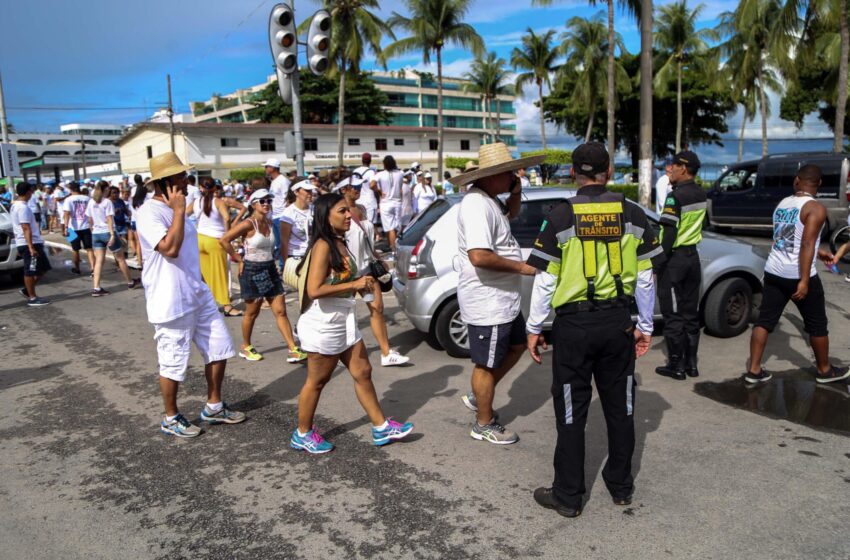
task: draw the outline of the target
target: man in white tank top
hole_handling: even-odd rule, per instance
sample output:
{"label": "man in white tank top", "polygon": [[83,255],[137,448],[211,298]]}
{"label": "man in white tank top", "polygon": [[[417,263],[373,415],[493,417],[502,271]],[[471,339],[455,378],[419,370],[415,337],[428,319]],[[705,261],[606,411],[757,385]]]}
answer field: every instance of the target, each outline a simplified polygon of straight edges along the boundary
{"label": "man in white tank top", "polygon": [[795,193],[780,202],[773,214],[774,242],[765,266],[764,291],[758,319],[753,329],[750,346],[750,354],[744,381],[753,384],[769,381],[773,376],[760,366],[769,334],[776,326],[788,301],[793,300],[803,318],[804,327],[815,355],[817,371],[815,380],[820,383],[836,382],[850,377],[850,368],[833,366],[829,360],[829,343],[823,286],[817,273],[816,262],[818,258],[827,263],[833,261],[833,255],[818,248],[820,236],[827,217],[826,208],[815,199],[821,182],[821,169],[814,165],[805,165],[798,172],[794,182]]}

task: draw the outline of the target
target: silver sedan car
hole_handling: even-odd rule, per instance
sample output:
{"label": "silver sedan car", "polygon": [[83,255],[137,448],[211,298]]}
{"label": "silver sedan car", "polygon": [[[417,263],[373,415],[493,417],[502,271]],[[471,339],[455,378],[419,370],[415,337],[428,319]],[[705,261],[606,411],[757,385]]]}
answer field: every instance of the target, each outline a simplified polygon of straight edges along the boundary
{"label": "silver sedan car", "polygon": [[[457,214],[462,195],[452,195],[436,201],[407,227],[398,241],[393,288],[400,304],[414,326],[454,357],[468,357],[469,351],[467,327],[461,319],[457,297],[459,262],[457,238]],[[766,250],[741,241],[705,232],[699,248],[702,270],[700,312],[707,333],[717,337],[733,337],[746,330],[760,297]],[[512,231],[522,249],[523,257],[527,258],[544,219],[555,205],[575,194],[574,190],[559,188],[534,188],[524,190],[521,212],[511,223]],[[522,310],[527,317],[533,277],[522,277]],[[650,223],[660,232],[658,217],[653,211],[645,210]],[[548,317],[545,327],[550,329],[554,313]],[[656,304],[656,318],[661,318]]]}

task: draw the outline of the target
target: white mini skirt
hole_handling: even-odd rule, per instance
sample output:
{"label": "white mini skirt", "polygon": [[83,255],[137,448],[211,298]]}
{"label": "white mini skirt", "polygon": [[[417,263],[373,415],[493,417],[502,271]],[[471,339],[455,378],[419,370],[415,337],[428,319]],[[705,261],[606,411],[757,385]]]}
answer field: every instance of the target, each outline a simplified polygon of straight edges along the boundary
{"label": "white mini skirt", "polygon": [[305,313],[300,316],[297,325],[297,332],[301,349],[307,352],[313,352],[325,355],[335,355],[340,354],[353,346],[363,338],[357,326],[355,312],[355,298],[328,297],[314,300]]}

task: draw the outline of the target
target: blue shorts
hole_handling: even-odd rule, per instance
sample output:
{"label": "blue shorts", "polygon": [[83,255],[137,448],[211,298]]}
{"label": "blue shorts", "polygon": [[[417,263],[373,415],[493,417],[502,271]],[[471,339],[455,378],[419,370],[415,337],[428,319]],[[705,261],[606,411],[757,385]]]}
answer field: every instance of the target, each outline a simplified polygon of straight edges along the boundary
{"label": "blue shorts", "polygon": [[498,325],[486,326],[468,325],[470,356],[472,363],[490,369],[496,369],[500,368],[511,347],[527,344],[526,324],[521,312],[512,322]]}
{"label": "blue shorts", "polygon": [[110,234],[108,233],[92,233],[92,247],[95,249],[106,249],[109,242]]}

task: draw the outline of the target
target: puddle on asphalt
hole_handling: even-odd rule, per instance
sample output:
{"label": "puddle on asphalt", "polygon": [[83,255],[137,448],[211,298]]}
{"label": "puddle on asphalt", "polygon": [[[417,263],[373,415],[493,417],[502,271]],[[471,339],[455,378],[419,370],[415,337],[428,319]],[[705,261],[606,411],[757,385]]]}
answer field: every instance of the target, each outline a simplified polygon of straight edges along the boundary
{"label": "puddle on asphalt", "polygon": [[811,374],[805,371],[773,373],[773,379],[767,383],[753,387],[744,384],[742,379],[738,378],[720,382],[700,382],[695,384],[694,389],[698,394],[719,402],[771,417],[784,420],[818,429],[827,429],[850,435],[850,385],[847,381],[828,384],[818,384]]}

